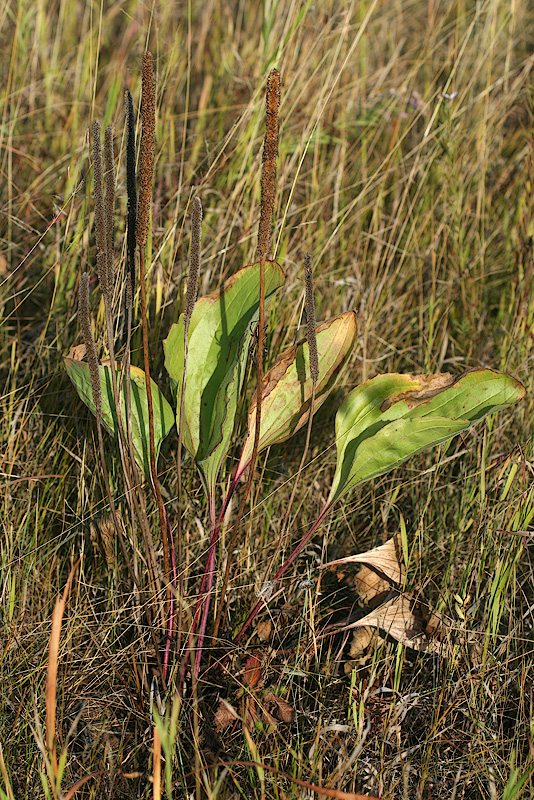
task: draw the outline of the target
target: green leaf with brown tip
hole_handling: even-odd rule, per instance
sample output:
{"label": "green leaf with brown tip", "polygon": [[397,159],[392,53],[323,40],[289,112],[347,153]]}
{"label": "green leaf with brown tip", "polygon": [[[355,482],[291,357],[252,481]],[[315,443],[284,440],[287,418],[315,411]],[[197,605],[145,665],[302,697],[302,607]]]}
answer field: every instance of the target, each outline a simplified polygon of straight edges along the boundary
{"label": "green leaf with brown tip", "polygon": [[[286,440],[302,427],[308,421],[312,391],[312,380],[310,375],[308,342],[304,340],[281,355],[264,377],[262,384],[262,407],[258,453],[272,445]],[[319,366],[319,376],[316,387],[314,412],[318,410],[327,398],[352,350],[357,335],[357,324],[355,311],[349,311],[327,321],[318,327],[316,332]],[[251,459],[255,436],[257,391],[252,400],[248,414],[248,430],[241,458],[237,470],[238,477],[246,469]]]}
{"label": "green leaf with brown tip", "polygon": [[425,376],[386,374],[367,381],[352,391],[345,399],[339,409],[336,418],[337,467],[328,502],[333,503],[356,485],[394,469],[412,455],[447,440],[489,414],[516,402],[524,396],[525,390],[522,384],[509,375],[484,369],[469,372],[457,377],[444,374]]}
{"label": "green leaf with brown tip", "polygon": [[[150,456],[148,402],[144,372],[140,369],[132,366],[130,372],[131,414],[131,426],[134,454],[137,462],[148,478],[150,474]],[[155,382],[151,379],[151,390],[153,410],[155,449],[157,460],[161,444],[174,425],[174,412]],[[66,370],[80,397],[93,414],[96,414],[88,363],[65,357],[64,361]],[[102,404],[102,425],[114,436],[118,435],[117,417],[112,387],[111,370],[109,366],[99,365],[99,370]],[[121,419],[123,428],[126,432],[126,399],[123,381],[123,390],[121,394]],[[117,368],[117,383],[120,384],[121,369]]]}

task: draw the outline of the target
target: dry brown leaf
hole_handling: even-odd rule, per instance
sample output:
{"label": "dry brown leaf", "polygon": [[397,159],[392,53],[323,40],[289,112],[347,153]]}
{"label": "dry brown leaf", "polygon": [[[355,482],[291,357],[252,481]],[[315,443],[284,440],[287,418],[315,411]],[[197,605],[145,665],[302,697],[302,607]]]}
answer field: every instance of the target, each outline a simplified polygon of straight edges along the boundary
{"label": "dry brown leaf", "polygon": [[379,628],[393,638],[413,649],[428,652],[442,653],[442,643],[431,638],[426,631],[423,619],[414,614],[413,609],[416,602],[414,597],[406,594],[399,594],[383,604],[360,620],[347,626],[346,630],[367,626]]}
{"label": "dry brown leaf", "polygon": [[244,717],[246,727],[250,729],[254,731],[255,725],[259,718],[259,715],[257,710],[255,698],[251,696],[247,696],[244,701],[243,715]]}
{"label": "dry brown leaf", "polygon": [[56,716],[57,682],[60,638],[63,616],[68,596],[75,571],[81,559],[80,558],[72,568],[62,595],[57,598],[52,616],[52,626],[50,635],[45,696],[46,714],[46,744],[51,763],[54,776],[57,780],[58,772],[58,763],[56,749]]}
{"label": "dry brown leaf", "polygon": [[261,685],[262,681],[261,668],[261,654],[252,654],[247,660],[243,672],[243,682],[252,689],[256,688]]}
{"label": "dry brown leaf", "polygon": [[262,711],[262,716],[263,722],[277,729],[278,722],[272,714],[268,711],[266,706],[263,704]]}
{"label": "dry brown leaf", "polygon": [[270,640],[272,633],[272,621],[269,619],[265,620],[267,621],[259,622],[256,628],[257,634],[261,641],[265,641],[266,642]]}
{"label": "dry brown leaf", "polygon": [[361,659],[362,655],[367,651],[370,646],[376,642],[377,638],[377,632],[368,626],[363,628],[359,628],[354,631],[352,642],[351,641],[350,654],[351,658],[355,660]]}
{"label": "dry brown leaf", "polygon": [[282,722],[289,723],[294,719],[295,711],[293,707],[283,699],[272,692],[268,692],[264,697],[264,702],[267,707],[271,709],[275,717]]}
{"label": "dry brown leaf", "polygon": [[67,357],[68,358],[78,361],[82,361],[85,357],[86,353],[86,344],[80,344],[70,348]]}
{"label": "dry brown leaf", "polygon": [[324,565],[323,568],[335,565],[354,563],[361,563],[374,568],[380,572],[396,584],[400,585],[404,576],[404,566],[398,556],[399,545],[397,541],[397,537],[392,537],[383,544],[368,551],[332,561]]}
{"label": "dry brown leaf", "polygon": [[239,716],[236,710],[231,704],[224,700],[221,700],[214,716],[215,729],[217,733],[219,733],[228,727],[234,720],[239,719]]}
{"label": "dry brown leaf", "polygon": [[353,577],[353,584],[362,604],[368,606],[375,607],[381,602],[385,600],[391,589],[391,585],[389,581],[371,568],[363,565]]}
{"label": "dry brown leaf", "polygon": [[116,562],[115,555],[115,541],[117,537],[117,532],[111,515],[96,518],[90,522],[90,538],[94,548],[97,552],[100,546],[104,554],[109,571],[113,571]]}

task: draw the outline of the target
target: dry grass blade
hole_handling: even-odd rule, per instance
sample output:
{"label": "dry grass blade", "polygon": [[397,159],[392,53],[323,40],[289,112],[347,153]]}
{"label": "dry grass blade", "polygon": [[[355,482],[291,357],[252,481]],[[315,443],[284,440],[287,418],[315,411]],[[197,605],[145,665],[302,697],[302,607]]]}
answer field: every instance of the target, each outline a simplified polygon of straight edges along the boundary
{"label": "dry grass blade", "polygon": [[3,749],[0,741],[0,773],[2,776],[6,790],[7,796],[7,800],[15,800],[15,796],[12,789],[11,784],[4,760]]}
{"label": "dry grass blade", "polygon": [[[310,368],[310,372],[313,382],[316,383],[319,376],[319,367],[316,332],[316,320],[314,290],[313,269],[311,254],[307,253],[305,257],[305,299],[307,338],[309,350]],[[311,409],[310,416],[313,416],[313,409]]]}
{"label": "dry grass blade", "polygon": [[57,598],[52,617],[52,627],[49,642],[49,647],[45,701],[46,705],[46,744],[52,767],[54,776],[57,780],[58,772],[58,765],[56,749],[56,738],[55,734],[56,724],[56,704],[59,649],[62,622],[67,599],[75,572],[80,560],[78,560],[71,570],[62,595]]}
{"label": "dry grass blade", "polygon": [[335,800],[369,800],[373,795],[362,794],[333,789],[325,788],[294,777],[284,773],[274,767],[260,762],[252,761],[240,761],[218,762],[223,766],[230,767],[240,765],[255,768],[259,767],[263,770],[267,771],[321,796],[329,797]]}
{"label": "dry grass blade", "polygon": [[105,774],[105,770],[97,770],[86,775],[81,778],[72,785],[63,796],[63,800],[71,800],[82,786],[90,780],[101,776]]}

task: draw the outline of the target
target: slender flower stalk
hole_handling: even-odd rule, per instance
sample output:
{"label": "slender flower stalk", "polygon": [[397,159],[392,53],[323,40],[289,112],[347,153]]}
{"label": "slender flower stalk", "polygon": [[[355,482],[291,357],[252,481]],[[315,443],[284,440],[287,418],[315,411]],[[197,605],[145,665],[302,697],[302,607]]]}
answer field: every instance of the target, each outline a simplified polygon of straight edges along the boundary
{"label": "slender flower stalk", "polygon": [[189,267],[187,283],[184,316],[184,324],[187,335],[191,318],[198,293],[198,284],[200,273],[202,223],[203,213],[201,199],[197,196],[193,200],[190,262]]}
{"label": "slender flower stalk", "polygon": [[155,100],[156,94],[152,55],[147,51],[143,54],[142,67],[142,127],[139,178],[139,200],[137,212],[136,233],[137,245],[140,251],[146,246],[150,221],[150,215],[155,147]]}
{"label": "slender flower stalk", "polygon": [[126,298],[126,308],[131,312],[133,300],[133,290],[135,286],[135,262],[137,211],[136,163],[135,122],[132,95],[128,90],[125,94],[126,140],[126,178],[127,200],[127,239],[126,243],[127,257],[126,275],[127,279]]}
{"label": "slender flower stalk", "polygon": [[[326,504],[305,536],[300,541],[291,554],[277,571],[269,585],[273,587],[279,581],[307,544],[311,539],[318,529],[330,510],[331,506]],[[239,632],[233,640],[235,646],[239,643],[248,629],[269,598],[264,598],[262,595],[249,614]]]}
{"label": "slender flower stalk", "polygon": [[[178,509],[179,509],[176,534],[178,561],[182,564],[183,549],[182,544],[182,508],[183,494],[181,465],[183,440],[183,424],[188,354],[188,334],[191,319],[198,293],[198,285],[200,273],[201,255],[202,220],[203,215],[201,199],[195,196],[192,207],[192,223],[190,257],[187,282],[184,315],[184,362],[181,386],[181,396],[178,423],[178,446],[177,450],[178,478]],[[180,577],[180,596],[184,596],[184,584],[187,579],[181,570]],[[182,605],[180,605],[178,624],[178,636],[181,637],[182,621]],[[180,649],[181,639],[177,648]]]}
{"label": "slender flower stalk", "polygon": [[170,605],[171,583],[169,545],[165,511],[157,474],[155,452],[154,418],[150,374],[150,358],[148,340],[147,304],[146,297],[145,248],[149,232],[155,145],[155,107],[156,91],[152,56],[148,51],[143,54],[142,71],[142,125],[139,179],[140,188],[136,227],[136,242],[139,253],[140,304],[145,376],[147,396],[150,455],[150,470],[153,489],[157,504],[164,556],[164,572],[167,585],[167,605]]}
{"label": "slender flower stalk", "polygon": [[319,376],[319,361],[317,343],[313,272],[312,259],[308,252],[305,256],[305,298],[306,320],[306,331],[308,346],[310,375],[312,379],[312,387],[305,445],[288,504],[287,509],[280,533],[280,541],[283,542],[283,538],[287,528],[289,517],[297,489],[299,480],[305,464],[310,443],[314,412],[317,384]]}
{"label": "slender flower stalk", "polygon": [[[126,280],[125,299],[126,321],[126,341],[124,363],[124,375],[130,375],[130,351],[133,316],[133,296],[135,284],[135,264],[137,208],[136,163],[135,121],[132,96],[130,92],[126,90],[125,95],[126,138],[126,173],[127,207],[126,260]],[[130,381],[126,380],[125,385],[126,415],[126,435],[132,466],[135,470],[135,462],[131,429],[131,392]]]}
{"label": "slender flower stalk", "polygon": [[[287,530],[290,515],[297,489],[299,480],[303,470],[309,447],[314,411],[317,383],[319,376],[319,364],[316,331],[316,322],[312,260],[310,254],[305,255],[305,303],[307,322],[307,334],[310,374],[312,378],[312,387],[305,445],[290,497],[280,531],[279,538],[279,544],[267,568],[264,581],[264,585],[276,583],[295,559],[309,540],[326,514],[328,509],[325,507],[307,535],[300,542],[289,557],[275,575],[271,582],[269,577],[275,560]],[[236,640],[238,642],[263,605],[264,601],[262,597],[252,610]]]}
{"label": "slender flower stalk", "polygon": [[260,288],[257,354],[257,394],[255,436],[248,476],[233,530],[230,539],[227,562],[217,617],[214,626],[214,640],[217,636],[222,616],[225,596],[229,578],[232,554],[234,549],[239,527],[252,485],[259,445],[262,402],[263,358],[265,327],[265,262],[271,255],[271,246],[276,190],[278,146],[279,142],[279,113],[281,90],[281,78],[278,70],[273,69],[268,76],[266,92],[266,126],[262,159],[260,214],[258,233],[257,258],[260,263]]}
{"label": "slender flower stalk", "polygon": [[279,70],[273,69],[268,76],[266,95],[266,128],[262,158],[260,218],[258,234],[257,260],[268,260],[270,256],[276,190],[278,149],[279,139],[279,114],[281,83]]}
{"label": "slender flower stalk", "polygon": [[[275,202],[279,133],[280,73],[274,68],[268,75],[266,94],[266,127],[262,157],[260,216],[258,231],[257,260],[260,264],[260,284],[257,352],[257,380],[258,384],[256,412],[256,424],[255,437],[249,473],[237,517],[237,521],[230,540],[229,553],[219,608],[214,628],[214,639],[218,633],[224,597],[228,580],[232,553],[237,535],[237,529],[245,507],[252,484],[259,444],[261,413],[261,387],[263,379],[263,356],[265,329],[265,263],[271,256],[271,244]],[[197,610],[203,602],[201,626],[199,632],[195,664],[195,678],[199,674],[204,638],[209,611],[215,566],[215,556],[220,526],[215,526],[215,518],[212,514],[210,547]],[[203,585],[207,583],[205,595],[203,593]]]}

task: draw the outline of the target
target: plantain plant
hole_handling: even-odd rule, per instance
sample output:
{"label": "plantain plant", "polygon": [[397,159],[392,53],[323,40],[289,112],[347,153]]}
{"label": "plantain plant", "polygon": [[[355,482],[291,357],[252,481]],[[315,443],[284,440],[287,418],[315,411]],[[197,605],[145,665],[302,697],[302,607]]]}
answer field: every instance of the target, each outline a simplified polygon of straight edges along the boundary
{"label": "plantain plant", "polygon": [[[193,235],[185,309],[164,341],[165,364],[172,392],[172,404],[149,376],[144,263],[152,173],[155,92],[150,55],[146,54],[143,64],[143,132],[139,205],[136,222],[135,144],[132,100],[127,96],[127,154],[128,222],[126,292],[127,343],[122,363],[115,362],[111,302],[113,283],[113,202],[96,186],[97,261],[105,304],[110,363],[99,364],[89,322],[88,277],[81,281],[80,313],[89,361],[65,358],[66,370],[80,397],[97,418],[102,463],[105,469],[101,425],[116,439],[132,504],[132,524],[137,515],[148,548],[153,580],[157,584],[158,565],[135,479],[137,469],[149,481],[159,508],[167,602],[162,612],[167,639],[162,674],[166,679],[174,634],[182,642],[182,623],[174,608],[177,593],[183,606],[190,605],[177,578],[183,556],[181,537],[181,492],[182,446],[188,451],[195,464],[207,499],[210,541],[203,578],[182,653],[181,683],[187,657],[195,648],[194,673],[198,678],[217,563],[217,545],[222,523],[238,484],[249,474],[231,540],[235,541],[258,454],[307,426],[307,440],[301,464],[305,461],[313,416],[329,396],[358,342],[356,313],[351,310],[315,326],[311,258],[306,258],[307,337],[280,355],[264,375],[263,370],[265,312],[285,283],[284,269],[271,256],[278,139],[279,74],[274,69],[269,76],[266,99],[267,122],[263,158],[261,209],[256,263],[238,267],[218,290],[196,300],[200,267],[201,205],[197,197],[193,204]],[[335,422],[336,467],[327,500],[315,521],[265,586],[233,642],[238,645],[258,612],[267,604],[275,586],[337,503],[343,500],[357,486],[389,472],[415,454],[449,440],[492,413],[518,402],[525,395],[523,386],[509,375],[482,368],[458,376],[390,374],[376,376],[349,391],[337,411]],[[159,449],[175,424],[177,428],[179,484],[176,542],[161,497],[157,467]],[[257,386],[249,404],[244,436],[238,443],[241,455],[225,495],[218,499],[231,448],[235,447],[252,339],[257,329]],[[130,337],[136,281],[136,252],[140,267],[141,315],[145,353],[144,370],[130,364]],[[228,576],[228,563],[213,635],[218,631]],[[112,158],[108,151],[106,177],[112,173]],[[131,574],[139,590],[138,570],[134,567]],[[95,186],[101,179],[101,169],[95,166]],[[109,502],[113,509],[113,495],[106,479]],[[100,142],[92,150],[98,162]]]}

